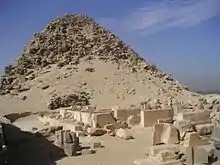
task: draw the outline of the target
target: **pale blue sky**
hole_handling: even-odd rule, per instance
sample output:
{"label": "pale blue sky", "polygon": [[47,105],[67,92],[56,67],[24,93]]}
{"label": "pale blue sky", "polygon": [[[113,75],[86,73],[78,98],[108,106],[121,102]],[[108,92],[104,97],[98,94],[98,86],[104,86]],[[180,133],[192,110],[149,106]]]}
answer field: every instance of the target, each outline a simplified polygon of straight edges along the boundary
{"label": "pale blue sky", "polygon": [[32,37],[34,32],[42,31],[47,23],[58,16],[68,13],[75,13],[86,14],[90,16],[107,28],[110,29],[118,35],[128,44],[142,56],[174,76],[178,80],[194,88],[201,89],[207,89],[211,90],[220,89],[220,0],[147,0],[143,1],[139,0],[136,1],[132,0],[121,1],[115,0],[63,0],[0,0],[0,71],[6,65],[11,63],[14,59],[18,57],[24,46]]}

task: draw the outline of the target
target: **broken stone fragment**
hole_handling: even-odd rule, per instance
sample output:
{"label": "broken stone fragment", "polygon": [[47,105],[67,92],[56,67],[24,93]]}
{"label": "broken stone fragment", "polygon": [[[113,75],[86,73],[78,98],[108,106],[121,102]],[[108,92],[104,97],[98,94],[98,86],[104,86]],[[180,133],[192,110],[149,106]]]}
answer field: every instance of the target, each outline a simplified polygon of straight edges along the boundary
{"label": "broken stone fragment", "polygon": [[134,139],[134,137],[129,134],[126,129],[123,129],[121,128],[116,131],[116,136],[122,139],[129,140],[130,139]]}

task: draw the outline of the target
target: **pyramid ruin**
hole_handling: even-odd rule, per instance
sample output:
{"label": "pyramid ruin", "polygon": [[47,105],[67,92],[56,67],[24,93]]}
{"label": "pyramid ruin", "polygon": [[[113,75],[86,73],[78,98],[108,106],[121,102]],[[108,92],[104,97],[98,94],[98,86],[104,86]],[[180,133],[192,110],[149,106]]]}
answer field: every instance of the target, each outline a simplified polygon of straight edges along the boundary
{"label": "pyramid ruin", "polygon": [[65,15],[50,22],[42,32],[34,34],[33,38],[25,47],[18,59],[13,63],[5,68],[5,72],[0,83],[0,102],[3,107],[7,106],[5,100],[14,100],[9,103],[17,105],[12,108],[19,110],[24,108],[32,110],[54,109],[78,105],[83,106],[90,105],[102,108],[108,108],[116,105],[122,107],[137,106],[143,102],[148,102],[152,108],[163,107],[167,107],[172,102],[182,102],[186,108],[197,106],[200,95],[189,91],[187,87],[180,84],[170,75],[163,72],[140,56],[115,35],[98,24],[92,19],[85,15]]}

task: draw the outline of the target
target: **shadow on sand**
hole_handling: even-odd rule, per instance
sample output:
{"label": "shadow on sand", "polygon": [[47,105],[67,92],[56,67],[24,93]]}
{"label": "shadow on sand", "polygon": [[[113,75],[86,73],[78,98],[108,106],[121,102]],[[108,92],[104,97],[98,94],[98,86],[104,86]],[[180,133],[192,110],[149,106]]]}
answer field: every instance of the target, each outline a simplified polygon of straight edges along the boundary
{"label": "shadow on sand", "polygon": [[3,124],[4,136],[6,142],[7,148],[5,152],[0,155],[0,165],[55,165],[57,160],[58,160],[64,157],[65,155],[62,149],[58,148],[45,138],[43,137],[38,137],[31,133],[22,131],[17,127],[13,125],[9,124]]}

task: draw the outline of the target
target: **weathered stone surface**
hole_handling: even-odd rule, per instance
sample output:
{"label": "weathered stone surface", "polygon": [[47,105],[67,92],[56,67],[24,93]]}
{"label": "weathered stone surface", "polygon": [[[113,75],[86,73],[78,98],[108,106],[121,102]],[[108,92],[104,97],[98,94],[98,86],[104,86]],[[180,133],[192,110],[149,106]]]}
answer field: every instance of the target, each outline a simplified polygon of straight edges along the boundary
{"label": "weathered stone surface", "polygon": [[209,144],[208,143],[208,139],[204,138],[201,138],[197,132],[189,132],[191,133],[187,133],[184,140],[184,144],[187,146],[194,146],[192,147],[196,146]]}
{"label": "weathered stone surface", "polygon": [[140,109],[138,108],[130,108],[126,109],[114,109],[114,117],[118,120],[123,121],[127,121],[128,117],[134,115],[139,115],[140,113]]}
{"label": "weathered stone surface", "polygon": [[65,154],[68,156],[76,156],[77,154],[77,146],[73,143],[64,143],[62,146],[63,149]]}
{"label": "weathered stone surface", "polygon": [[180,138],[182,140],[183,140],[187,132],[195,132],[196,130],[195,126],[191,121],[187,120],[177,120],[174,122],[174,126],[179,130]]}
{"label": "weathered stone surface", "polygon": [[168,162],[173,160],[177,160],[179,156],[179,153],[173,151],[167,150],[163,150],[159,152],[157,156],[158,159],[162,162]]}
{"label": "weathered stone surface", "polygon": [[204,164],[208,163],[208,156],[209,156],[207,151],[202,147],[198,146],[194,147],[193,146],[193,151],[194,159],[193,157],[194,163],[204,163]]}
{"label": "weathered stone surface", "polygon": [[175,144],[179,143],[179,141],[180,139],[178,130],[172,125],[167,123],[162,123],[160,124],[156,124],[154,125],[153,136],[152,141],[153,139],[153,145],[162,144]]}
{"label": "weathered stone surface", "polygon": [[210,115],[211,111],[209,110],[198,110],[200,111],[189,112],[185,112],[179,113],[177,118],[179,119],[177,120],[188,120],[195,123],[200,122],[205,122],[209,123],[210,121]]}
{"label": "weathered stone surface", "polygon": [[187,146],[186,149],[186,154],[185,152],[186,156],[186,164],[189,165],[193,165],[193,150],[192,146]]}
{"label": "weathered stone surface", "polygon": [[157,124],[158,119],[162,119],[173,118],[173,109],[165,109],[161,110],[151,110],[141,111],[141,126],[144,127],[153,126],[156,122]]}
{"label": "weathered stone surface", "polygon": [[10,124],[12,122],[10,120],[5,117],[1,116],[0,117],[0,124],[4,123],[5,124]]}
{"label": "weathered stone surface", "polygon": [[162,151],[170,151],[176,153],[177,153],[181,150],[179,150],[179,146],[178,145],[174,145],[170,144],[168,145],[164,144],[166,145],[157,145],[150,147],[148,154],[151,156],[155,157],[156,156]]}
{"label": "weathered stone surface", "polygon": [[122,139],[129,140],[130,139],[134,139],[134,137],[130,135],[127,131],[127,130],[121,128],[116,131],[116,136]]}
{"label": "weathered stone surface", "polygon": [[183,112],[183,105],[180,103],[176,103],[172,105],[174,113],[174,117],[177,117],[179,115],[177,114]]}
{"label": "weathered stone surface", "polygon": [[203,124],[201,125],[196,125],[196,131],[201,135],[208,135],[212,134],[214,127],[214,125],[212,124]]}
{"label": "weathered stone surface", "polygon": [[92,118],[93,122],[93,127],[95,128],[99,127],[97,128],[104,128],[105,125],[110,124],[115,124],[116,122],[114,118],[112,113],[96,113],[98,114],[94,114]]}
{"label": "weathered stone surface", "polygon": [[96,150],[92,149],[82,149],[81,151],[81,155],[85,155],[94,154],[96,153]]}
{"label": "weathered stone surface", "polygon": [[220,142],[220,126],[215,126],[211,135],[211,138],[215,141],[216,141]]}
{"label": "weathered stone surface", "polygon": [[133,116],[129,116],[127,120],[128,127],[129,126],[141,125],[140,124],[140,120],[141,122],[140,115],[131,115]]}
{"label": "weathered stone surface", "polygon": [[104,129],[100,128],[88,128],[88,130],[87,130],[89,135],[94,136],[101,136],[107,133],[108,132]]}

